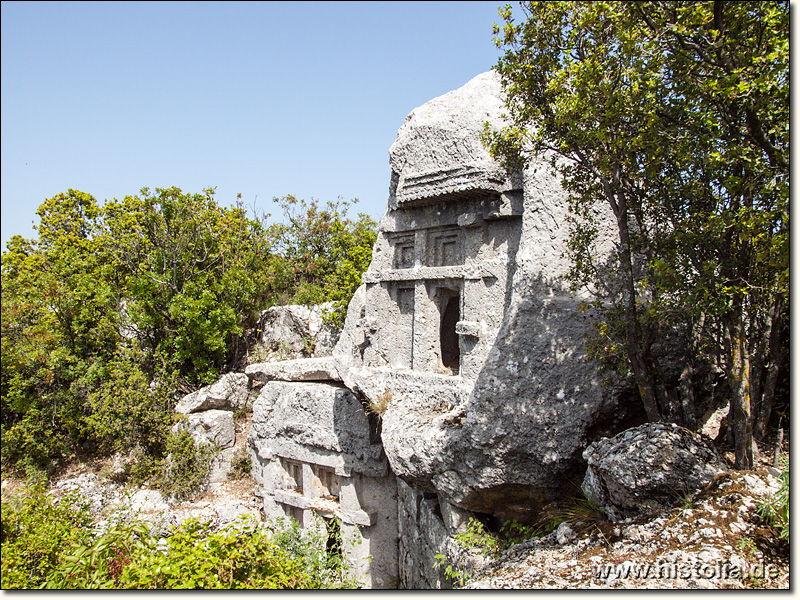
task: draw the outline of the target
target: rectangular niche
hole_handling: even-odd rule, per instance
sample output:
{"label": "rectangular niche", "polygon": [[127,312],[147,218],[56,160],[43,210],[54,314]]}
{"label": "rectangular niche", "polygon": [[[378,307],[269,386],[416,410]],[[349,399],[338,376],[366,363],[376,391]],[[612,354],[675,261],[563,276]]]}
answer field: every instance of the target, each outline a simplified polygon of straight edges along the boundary
{"label": "rectangular niche", "polygon": [[391,367],[411,369],[413,364],[413,342],[415,299],[415,287],[397,287],[393,290],[399,314],[394,315],[392,362]]}
{"label": "rectangular niche", "polygon": [[284,458],[280,458],[280,462],[284,472],[283,480],[284,488],[295,492],[299,494],[303,494],[303,468],[300,462]]}
{"label": "rectangular niche", "polygon": [[413,231],[405,233],[395,234],[388,238],[393,249],[393,269],[399,269],[412,268],[415,263],[415,234]]}
{"label": "rectangular niche", "polygon": [[457,332],[457,325],[461,319],[461,296],[459,288],[441,288],[438,290],[440,317],[439,339],[440,345],[440,360],[443,368],[452,375],[458,375],[460,371],[460,360],[461,356],[459,336]]}
{"label": "rectangular niche", "polygon": [[295,520],[302,528],[304,525],[304,511],[300,508],[288,505],[283,505],[284,512],[286,516]]}
{"label": "rectangular niche", "polygon": [[415,291],[414,287],[401,287],[397,289],[396,295],[399,310],[401,315],[413,315],[414,311]]}
{"label": "rectangular niche", "polygon": [[319,465],[312,465],[312,469],[314,476],[314,486],[317,497],[320,497],[338,501],[340,493],[339,477],[332,468]]}
{"label": "rectangular niche", "polygon": [[455,225],[443,228],[428,230],[426,240],[426,265],[435,267],[459,265],[464,263],[463,249],[461,229]]}

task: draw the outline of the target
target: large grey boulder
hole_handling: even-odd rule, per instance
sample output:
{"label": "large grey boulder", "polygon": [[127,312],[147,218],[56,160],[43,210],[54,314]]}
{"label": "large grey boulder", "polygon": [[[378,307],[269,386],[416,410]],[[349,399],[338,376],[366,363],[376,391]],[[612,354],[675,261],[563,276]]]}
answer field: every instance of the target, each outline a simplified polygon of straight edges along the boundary
{"label": "large grey boulder", "polygon": [[726,468],[712,447],[698,434],[673,424],[648,423],[592,443],[582,454],[589,463],[582,486],[584,494],[599,505],[612,519],[618,520],[639,514],[648,510],[672,505],[684,495],[692,493],[707,484]]}
{"label": "large grey boulder", "polygon": [[256,381],[263,382],[276,380],[281,381],[341,381],[335,360],[329,357],[315,357],[273,362],[249,364],[245,369],[245,374]]}
{"label": "large grey boulder", "polygon": [[[343,383],[376,404],[391,395],[383,416],[383,443],[393,471],[417,489],[432,493],[461,508],[511,518],[533,517],[545,505],[567,491],[583,472],[582,450],[616,419],[624,419],[613,391],[603,387],[593,365],[585,360],[584,335],[591,330],[592,314],[579,310],[583,297],[572,293],[565,279],[570,265],[564,255],[570,235],[567,196],[545,158],[534,159],[522,173],[508,173],[490,155],[480,140],[485,122],[496,128],[503,126],[503,91],[497,74],[489,72],[411,112],[390,149],[391,182],[387,210],[382,218],[371,264],[349,306],[345,326],[333,354]],[[595,255],[600,261],[613,250],[613,235],[601,225]]]}
{"label": "large grey boulder", "polygon": [[259,339],[259,344],[266,352],[279,359],[294,359],[310,356],[329,356],[338,338],[338,331],[323,319],[324,314],[333,308],[332,302],[314,306],[290,305],[272,307],[262,312],[258,327],[262,332]]}
{"label": "large grey boulder", "polygon": [[196,444],[216,443],[221,449],[230,448],[235,444],[235,426],[232,412],[225,410],[207,410],[202,412],[187,415],[185,420],[178,422],[173,428],[173,432],[185,430],[190,432]]}
{"label": "large grey boulder", "polygon": [[341,386],[328,383],[304,383],[272,381],[265,384],[253,407],[253,419],[248,442],[259,460],[269,461],[279,457],[288,457],[301,462],[319,464],[323,455],[326,465],[346,475],[352,470],[368,476],[383,477],[387,475],[387,467],[380,444],[371,442],[370,425],[362,405],[352,392]]}
{"label": "large grey boulder", "polygon": [[228,373],[213,385],[204,387],[186,396],[180,400],[175,408],[175,412],[185,414],[214,409],[236,410],[243,407],[247,403],[249,384],[248,377],[242,373]]}

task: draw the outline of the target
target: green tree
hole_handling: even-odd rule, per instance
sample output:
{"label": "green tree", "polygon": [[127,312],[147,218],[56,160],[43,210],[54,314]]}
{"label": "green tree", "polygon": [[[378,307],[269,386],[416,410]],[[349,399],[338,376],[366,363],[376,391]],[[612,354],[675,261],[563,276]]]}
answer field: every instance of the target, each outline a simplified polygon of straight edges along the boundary
{"label": "green tree", "polygon": [[225,209],[216,203],[213,189],[192,195],[174,187],[108,201],[102,208],[91,195],[73,189],[46,200],[37,211],[41,219],[37,241],[14,236],[2,256],[2,333],[1,338],[2,464],[50,469],[75,452],[145,451],[140,463],[148,478],[162,463],[170,441],[168,433],[176,396],[215,380],[221,372],[236,368],[247,354],[248,331],[252,331],[262,310],[283,299],[308,302],[335,301],[338,309],[331,318],[340,318],[368,265],[375,236],[375,222],[361,214],[356,221],[346,218],[348,203],[330,203],[324,209],[313,203],[282,201],[289,218],[287,224],[267,226],[267,215],[249,217],[241,202]]}
{"label": "green tree", "polygon": [[[663,419],[678,392],[665,384],[661,366],[651,350],[666,326],[683,331],[694,353],[719,356],[731,388],[737,468],[752,466],[751,354],[757,364],[759,402],[768,414],[780,357],[783,311],[788,284],[788,2],[691,2],[523,2],[524,22],[515,23],[509,6],[500,10],[506,24],[496,28],[497,44],[506,50],[497,67],[507,93],[510,125],[501,132],[486,132],[495,154],[517,167],[528,153],[549,153],[569,192],[575,228],[570,250],[574,260],[573,283],[593,289],[605,320],[597,326],[601,337],[593,346],[594,353],[631,370],[650,421]],[[611,211],[619,240],[610,264],[599,265],[592,250],[598,231],[598,206]],[[685,400],[691,397],[691,356],[678,386]]]}
{"label": "green tree", "polygon": [[281,270],[290,277],[285,288],[287,296],[284,301],[301,304],[316,304],[324,302],[334,302],[334,309],[328,317],[335,325],[342,325],[348,303],[361,283],[361,276],[370,264],[373,246],[377,237],[377,225],[373,219],[360,212],[355,220],[347,217],[349,209],[356,201],[351,202],[339,200],[321,205],[317,200],[307,201],[290,196],[275,199],[284,212],[284,222],[273,225],[272,230],[276,243],[275,249],[282,259]]}
{"label": "green tree", "polygon": [[118,340],[118,291],[104,279],[105,257],[102,247],[100,210],[91,195],[72,190],[45,201],[37,212],[41,218],[38,243],[14,236],[2,258],[2,430],[3,462],[17,461],[41,467],[50,466],[78,443],[85,442],[90,434],[86,420],[88,393],[102,373],[105,364],[113,354]]}
{"label": "green tree", "polygon": [[131,330],[149,352],[152,364],[172,364],[190,384],[212,382],[225,367],[230,368],[243,353],[242,338],[245,327],[254,323],[270,289],[267,274],[271,243],[262,220],[249,218],[241,205],[228,208],[217,206],[212,188],[201,194],[188,194],[175,187],[167,189],[142,190],[139,196],[127,196],[121,201],[114,200],[106,204],[107,243],[117,269],[124,277],[126,310]]}

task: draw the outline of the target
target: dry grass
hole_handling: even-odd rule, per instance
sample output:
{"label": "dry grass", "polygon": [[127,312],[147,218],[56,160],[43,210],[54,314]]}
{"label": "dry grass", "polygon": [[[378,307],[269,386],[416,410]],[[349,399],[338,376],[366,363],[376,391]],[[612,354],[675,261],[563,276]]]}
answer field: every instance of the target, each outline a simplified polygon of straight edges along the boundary
{"label": "dry grass", "polygon": [[369,414],[375,415],[380,420],[387,410],[390,402],[394,398],[389,388],[386,388],[384,392],[375,399],[369,402],[365,410]]}

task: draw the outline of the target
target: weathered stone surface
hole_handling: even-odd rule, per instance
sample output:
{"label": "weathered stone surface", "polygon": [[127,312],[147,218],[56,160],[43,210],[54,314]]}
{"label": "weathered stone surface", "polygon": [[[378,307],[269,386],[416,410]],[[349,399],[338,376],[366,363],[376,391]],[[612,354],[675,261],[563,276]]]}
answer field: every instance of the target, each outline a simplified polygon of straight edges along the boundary
{"label": "weathered stone surface", "polygon": [[409,114],[390,150],[390,161],[395,189],[388,208],[476,192],[503,192],[509,189],[507,174],[499,164],[491,158],[480,140],[480,135],[484,121],[494,122],[504,110],[503,98],[498,81],[493,73],[483,73],[461,88],[434,99],[415,109]]}
{"label": "weathered stone surface", "polygon": [[180,400],[175,408],[175,412],[186,414],[213,409],[235,410],[243,407],[247,401],[249,382],[248,377],[242,373],[229,373],[222,376],[218,382],[189,394]]}
{"label": "weathered stone surface", "polygon": [[321,357],[319,358],[310,358],[273,362],[250,364],[245,369],[246,375],[257,381],[294,381],[298,382],[321,381],[341,381],[335,360],[330,357]]}
{"label": "weathered stone surface", "polygon": [[711,447],[697,434],[673,424],[649,423],[593,443],[582,453],[589,465],[581,488],[587,497],[598,503],[610,517],[617,520],[632,516],[647,510],[673,505],[684,493],[690,493],[709,483],[716,475],[727,469]]}
{"label": "weathered stone surface", "polygon": [[[391,507],[390,484],[381,481],[387,464],[399,479],[400,579],[402,586],[442,585],[441,574],[421,564],[431,562],[436,551],[455,556],[452,535],[469,511],[493,514],[502,519],[533,519],[583,473],[582,449],[602,434],[615,433],[628,416],[614,394],[602,386],[592,365],[585,361],[584,336],[591,329],[592,315],[578,311],[582,298],[571,293],[565,279],[570,266],[564,255],[570,235],[567,196],[545,157],[532,161],[522,173],[508,173],[490,156],[480,139],[485,123],[502,126],[503,94],[497,74],[479,75],[462,88],[427,103],[410,113],[390,151],[391,180],[386,214],[381,220],[370,266],[348,308],[346,321],[330,363],[304,361],[251,365],[246,372],[253,380],[268,381],[255,405],[249,445],[266,515],[290,514],[304,521],[310,511],[337,511],[320,505],[312,486],[327,468],[341,478],[341,515],[367,513],[352,523],[378,523]],[[344,510],[345,492],[369,480],[383,500],[375,514],[354,499],[357,509]],[[383,454],[376,438],[364,443],[369,424],[355,394],[381,415]],[[601,225],[594,254],[600,262],[614,249],[614,238]],[[380,534],[369,532],[370,541],[397,548],[389,525]],[[339,379],[345,386],[290,382]],[[422,525],[423,505],[432,521]]]}
{"label": "weathered stone surface", "polygon": [[375,404],[384,405],[386,410],[382,416],[382,438],[387,457],[394,473],[421,491],[432,492],[436,490],[433,480],[438,466],[447,460],[453,438],[458,432],[464,417],[463,408],[469,397],[470,385],[443,375],[398,371],[386,368],[363,368],[359,370],[350,369],[347,384]]}
{"label": "weathered stone surface", "polygon": [[329,356],[338,338],[338,331],[323,320],[323,314],[332,309],[333,303],[326,303],[321,305],[311,306],[296,305],[276,306],[263,311],[258,326],[262,331],[259,341],[261,347],[285,359],[301,358],[308,355],[313,348],[313,355],[318,357]]}
{"label": "weathered stone surface", "polygon": [[139,490],[132,495],[129,502],[130,509],[134,512],[143,513],[149,513],[169,511],[170,507],[158,490]]}
{"label": "weathered stone surface", "polygon": [[245,515],[251,518],[252,522],[257,522],[260,518],[259,510],[241,502],[236,501],[220,505],[216,507],[216,511],[219,524],[223,526],[233,522]]}
{"label": "weathered stone surface", "polygon": [[254,404],[252,425],[248,439],[252,466],[251,474],[260,487],[256,494],[262,496],[266,518],[292,516],[306,529],[318,525],[317,516],[338,518],[341,522],[344,551],[351,566],[368,587],[393,588],[398,586],[396,479],[389,469],[374,423],[370,423],[361,403],[351,391],[342,386],[329,383],[271,381],[266,383]]}
{"label": "weathered stone surface", "polygon": [[340,474],[348,474],[353,469],[362,474],[380,477],[387,475],[387,467],[380,444],[370,442],[370,426],[363,407],[351,391],[343,387],[324,383],[298,383],[271,381],[264,386],[253,407],[253,420],[249,436],[249,444],[260,458],[270,460],[276,456],[288,457],[300,461],[321,464],[338,470]]}
{"label": "weathered stone surface", "polygon": [[[392,175],[388,205],[373,252],[372,263],[348,309],[346,324],[334,352],[344,384],[374,402],[391,395],[383,420],[383,443],[393,471],[418,490],[437,493],[459,508],[511,518],[532,516],[582,474],[581,452],[613,418],[620,418],[616,397],[602,386],[592,365],[584,361],[584,335],[591,326],[592,315],[578,311],[581,299],[570,292],[564,278],[570,266],[563,255],[569,236],[567,195],[544,158],[532,161],[522,174],[509,175],[490,156],[479,139],[485,123],[502,126],[503,98],[498,76],[485,72],[460,89],[426,103],[409,115],[389,153]],[[600,259],[613,249],[613,235],[601,228],[595,255]]]}
{"label": "weathered stone surface", "polygon": [[173,427],[173,431],[188,430],[192,435],[196,444],[216,443],[223,449],[232,447],[235,442],[235,426],[232,412],[225,410],[208,410],[187,415],[186,420],[178,423]]}
{"label": "weathered stone surface", "polygon": [[228,481],[228,472],[231,468],[232,462],[237,450],[236,446],[231,446],[220,451],[213,459],[209,468],[208,483],[219,483]]}

